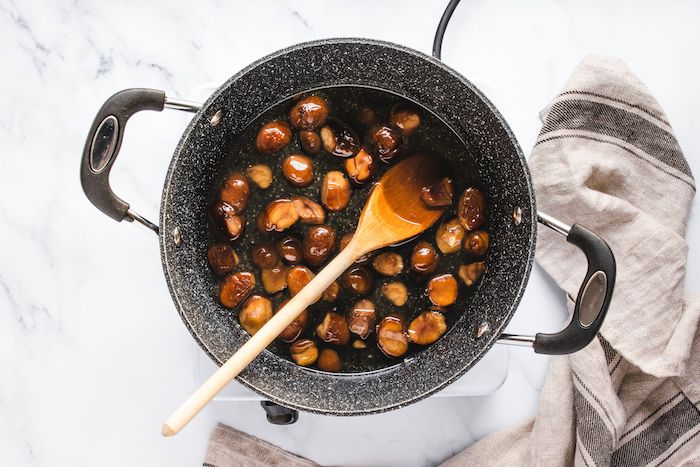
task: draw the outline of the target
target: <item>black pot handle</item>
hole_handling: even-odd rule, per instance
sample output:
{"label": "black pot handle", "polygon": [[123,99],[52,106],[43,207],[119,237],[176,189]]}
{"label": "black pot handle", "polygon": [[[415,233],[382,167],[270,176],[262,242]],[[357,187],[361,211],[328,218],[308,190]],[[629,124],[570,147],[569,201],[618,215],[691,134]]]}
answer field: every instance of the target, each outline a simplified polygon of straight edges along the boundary
{"label": "black pot handle", "polygon": [[602,238],[579,224],[575,224],[571,227],[543,213],[538,213],[538,221],[548,227],[565,236],[568,242],[573,244],[584,252],[588,265],[586,274],[578,293],[572,319],[568,326],[560,332],[550,334],[538,333],[535,337],[506,334],[501,335],[500,342],[519,345],[532,345],[536,353],[560,355],[573,353],[586,347],[595,337],[603,323],[612,298],[616,276],[616,263],[612,250]]}

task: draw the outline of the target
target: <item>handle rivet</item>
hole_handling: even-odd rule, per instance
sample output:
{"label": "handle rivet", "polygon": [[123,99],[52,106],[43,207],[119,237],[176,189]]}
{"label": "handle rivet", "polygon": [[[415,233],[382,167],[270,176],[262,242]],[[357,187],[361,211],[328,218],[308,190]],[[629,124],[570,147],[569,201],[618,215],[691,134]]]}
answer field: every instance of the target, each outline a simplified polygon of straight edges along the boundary
{"label": "handle rivet", "polygon": [[223,117],[223,110],[219,110],[210,118],[209,122],[212,127],[216,127],[221,121]]}
{"label": "handle rivet", "polygon": [[516,226],[520,225],[522,221],[522,211],[520,207],[515,207],[514,211],[513,212],[513,221]]}
{"label": "handle rivet", "polygon": [[489,329],[489,325],[487,322],[483,322],[476,328],[475,333],[475,337],[478,338],[482,337]]}
{"label": "handle rivet", "polygon": [[175,227],[172,232],[172,235],[175,246],[180,246],[182,241],[181,231],[180,231],[179,227]]}

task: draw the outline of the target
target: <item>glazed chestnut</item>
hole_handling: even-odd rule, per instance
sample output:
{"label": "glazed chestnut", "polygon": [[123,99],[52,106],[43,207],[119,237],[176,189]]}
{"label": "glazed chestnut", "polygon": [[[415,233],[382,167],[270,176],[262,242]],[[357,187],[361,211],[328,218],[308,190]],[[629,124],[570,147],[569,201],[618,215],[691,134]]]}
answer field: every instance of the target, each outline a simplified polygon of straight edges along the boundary
{"label": "glazed chestnut", "polygon": [[272,231],[272,230],[280,232],[285,230],[295,224],[299,218],[299,215],[292,200],[288,199],[279,199],[268,204],[265,210],[266,223],[265,227],[267,231]]}
{"label": "glazed chestnut", "polygon": [[258,230],[261,234],[266,235],[270,233],[272,229],[266,212],[263,208],[258,214],[256,218],[256,226]]}
{"label": "glazed chestnut", "polygon": [[259,187],[263,189],[267,189],[271,185],[273,177],[271,168],[264,164],[255,164],[257,165],[250,166],[247,170],[247,174],[250,179]]}
{"label": "glazed chestnut", "polygon": [[468,188],[461,195],[457,212],[460,220],[465,229],[470,231],[478,229],[486,220],[486,200],[484,194],[479,189],[473,188]]}
{"label": "glazed chestnut", "polygon": [[288,268],[280,263],[270,268],[264,269],[261,272],[261,280],[265,291],[269,294],[273,294],[284,290],[287,286],[287,278]]}
{"label": "glazed chestnut", "polygon": [[302,245],[301,241],[295,237],[291,236],[288,236],[281,239],[277,244],[277,250],[280,257],[288,263],[293,264],[299,263],[303,259]]}
{"label": "glazed chestnut", "polygon": [[314,130],[322,126],[326,121],[330,112],[329,104],[322,98],[318,96],[310,96],[297,102],[290,111],[289,118],[291,124],[295,129],[306,130]]}
{"label": "glazed chestnut", "polygon": [[485,262],[476,262],[460,266],[458,272],[459,276],[467,286],[473,286],[479,279],[482,275],[485,269]]}
{"label": "glazed chestnut", "polygon": [[238,318],[241,325],[252,337],[264,325],[272,318],[272,304],[270,300],[259,295],[253,295],[248,299],[239,313]]}
{"label": "glazed chestnut", "polygon": [[296,364],[303,366],[309,366],[314,364],[318,357],[318,350],[315,343],[309,339],[301,339],[293,343],[290,347],[290,355]]}
{"label": "glazed chestnut", "polygon": [[235,172],[228,176],[222,185],[220,192],[220,199],[232,207],[234,214],[239,215],[244,211],[248,201],[250,190],[249,180],[240,172]]}
{"label": "glazed chestnut", "polygon": [[490,243],[490,239],[489,234],[485,231],[475,231],[469,233],[464,239],[464,249],[469,253],[474,256],[484,256],[488,249]]}
{"label": "glazed chestnut", "polygon": [[325,126],[321,127],[320,136],[323,147],[327,152],[337,157],[346,158],[356,155],[360,149],[359,139],[349,126],[337,119],[333,118],[329,118]]}
{"label": "glazed chestnut", "polygon": [[410,323],[407,331],[410,341],[416,344],[423,345],[431,344],[438,340],[447,330],[445,319],[443,314],[434,310],[423,312]]}
{"label": "glazed chestnut", "polygon": [[254,265],[261,269],[266,269],[274,267],[279,262],[279,256],[273,244],[257,244],[252,247],[250,257]]}
{"label": "glazed chestnut", "polygon": [[236,215],[232,207],[223,201],[217,201],[210,206],[209,213],[213,226],[223,233],[224,237],[230,241],[236,240],[241,234],[244,228],[244,219],[240,216]]}
{"label": "glazed chestnut", "polygon": [[396,306],[403,306],[407,301],[408,296],[407,287],[401,282],[390,282],[382,286],[382,292],[389,302]]}
{"label": "glazed chestnut", "polygon": [[350,200],[352,193],[352,189],[349,182],[342,172],[336,171],[330,171],[325,176],[322,182],[321,191],[321,201],[323,206],[332,211],[337,211],[341,210],[347,206]]}
{"label": "glazed chestnut", "polygon": [[303,255],[305,260],[312,266],[317,266],[326,261],[329,256],[335,249],[336,236],[335,229],[328,225],[313,226],[307,230],[304,236],[303,247]]}
{"label": "glazed chestnut", "polygon": [[214,244],[208,248],[207,254],[209,266],[215,274],[222,275],[229,273],[238,265],[239,261],[238,256],[229,244]]}
{"label": "glazed chestnut", "polygon": [[305,197],[300,196],[296,196],[291,199],[298,214],[300,222],[308,224],[322,224],[325,220],[325,212],[321,205]]}
{"label": "glazed chestnut", "polygon": [[[307,309],[305,309],[278,335],[279,339],[285,342],[293,342],[300,336],[307,327],[309,322],[309,314]],[[285,300],[276,307],[275,313],[279,312],[290,300]]]}
{"label": "glazed chestnut", "polygon": [[435,238],[438,249],[444,254],[453,253],[459,251],[463,239],[465,234],[465,231],[458,218],[455,218],[441,224],[437,229]]}
{"label": "glazed chestnut", "polygon": [[380,350],[389,357],[399,357],[403,355],[407,352],[409,343],[407,335],[404,331],[405,324],[403,316],[396,314],[389,314],[381,320],[377,328],[377,343]]}
{"label": "glazed chestnut", "polygon": [[307,152],[311,154],[315,154],[319,152],[321,148],[321,141],[320,137],[318,133],[314,131],[304,130],[299,132],[299,141],[303,149]]}
{"label": "glazed chestnut", "polygon": [[397,253],[388,251],[390,252],[384,252],[378,255],[373,259],[372,264],[373,268],[379,273],[385,276],[394,276],[400,273],[403,269],[403,258]]}
{"label": "glazed chestnut", "polygon": [[321,350],[316,364],[317,368],[323,371],[332,372],[336,372],[340,371],[342,367],[342,363],[340,358],[337,352],[332,349],[326,348]]}
{"label": "glazed chestnut", "polygon": [[289,126],[286,122],[280,121],[274,121],[264,125],[259,131],[256,138],[256,146],[259,152],[269,154],[277,152],[281,150],[290,143],[292,134]]}
{"label": "glazed chestnut", "polygon": [[376,171],[378,167],[372,155],[363,149],[361,149],[358,154],[345,160],[345,168],[348,175],[353,181],[359,184],[363,184],[371,178]]}
{"label": "glazed chestnut", "polygon": [[441,307],[445,307],[453,304],[456,302],[458,295],[458,285],[456,280],[452,274],[443,274],[433,278],[428,282],[427,289],[427,294],[430,301],[435,305]]}
{"label": "glazed chestnut", "polygon": [[219,294],[220,303],[225,307],[230,308],[234,308],[250,294],[255,285],[255,276],[249,272],[236,272],[226,277],[221,284]]}
{"label": "glazed chestnut", "polygon": [[372,153],[377,155],[383,162],[388,162],[394,158],[400,153],[403,142],[403,138],[400,132],[388,126],[377,126],[370,131],[369,137],[372,148]]}
{"label": "glazed chestnut", "polygon": [[372,275],[368,269],[362,266],[354,266],[343,273],[342,278],[343,285],[354,293],[362,295],[367,293],[371,290],[373,283]]}
{"label": "glazed chestnut", "polygon": [[288,155],[283,161],[282,166],[282,171],[285,178],[290,184],[296,187],[305,187],[312,183],[314,179],[313,164],[312,160],[309,157],[299,154]]}
{"label": "glazed chestnut", "polygon": [[311,270],[303,266],[294,266],[288,270],[287,277],[287,283],[291,297],[295,295],[312,280],[315,275]]}
{"label": "glazed chestnut", "polygon": [[321,323],[317,326],[316,331],[317,336],[322,340],[327,343],[343,346],[349,342],[350,336],[350,331],[348,325],[345,320],[340,314],[333,312],[328,312]]}
{"label": "glazed chestnut", "polygon": [[340,285],[338,281],[334,281],[323,293],[321,299],[327,302],[332,302],[336,301],[340,292]]}
{"label": "glazed chestnut", "polygon": [[420,115],[415,107],[408,104],[397,104],[392,109],[390,115],[390,120],[392,124],[400,129],[404,135],[408,136],[414,133],[420,125],[421,121]]}
{"label": "glazed chestnut", "polygon": [[423,273],[430,273],[435,271],[439,262],[439,258],[438,254],[433,246],[427,242],[423,241],[416,244],[411,255],[411,268],[414,272]]}
{"label": "glazed chestnut", "polygon": [[445,177],[436,183],[422,188],[421,193],[421,199],[428,207],[443,207],[448,206],[452,203],[453,193],[452,181],[449,177]]}
{"label": "glazed chestnut", "polygon": [[[339,250],[342,251],[350,242],[353,236],[353,233],[347,233],[341,237],[339,244]],[[372,256],[372,252],[367,253],[356,260],[355,263],[361,264],[367,262]]]}
{"label": "glazed chestnut", "polygon": [[347,319],[349,330],[364,340],[370,335],[374,328],[376,323],[376,313],[374,304],[369,300],[364,299],[356,302],[348,314]]}
{"label": "glazed chestnut", "polygon": [[378,119],[377,112],[373,109],[369,107],[362,107],[358,112],[356,117],[358,122],[362,125],[368,128],[373,126],[377,123]]}

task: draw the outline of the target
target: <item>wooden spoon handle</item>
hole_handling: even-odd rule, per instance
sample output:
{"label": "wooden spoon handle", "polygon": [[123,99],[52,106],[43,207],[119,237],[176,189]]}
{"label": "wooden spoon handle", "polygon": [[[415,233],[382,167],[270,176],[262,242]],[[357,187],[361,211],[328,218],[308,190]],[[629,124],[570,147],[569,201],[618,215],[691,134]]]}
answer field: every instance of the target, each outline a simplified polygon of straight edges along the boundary
{"label": "wooden spoon handle", "polygon": [[296,295],[280,310],[256,333],[242,346],[212,375],[174,412],[167,418],[162,427],[162,436],[170,436],[176,434],[233,379],[256,358],[302,311],[315,302],[318,298],[362,253],[357,254],[357,250],[351,242]]}

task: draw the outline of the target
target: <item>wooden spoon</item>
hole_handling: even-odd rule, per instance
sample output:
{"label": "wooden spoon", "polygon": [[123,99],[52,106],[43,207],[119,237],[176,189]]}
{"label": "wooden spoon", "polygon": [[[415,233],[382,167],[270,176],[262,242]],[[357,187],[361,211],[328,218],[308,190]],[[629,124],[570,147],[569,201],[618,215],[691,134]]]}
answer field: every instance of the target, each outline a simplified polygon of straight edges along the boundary
{"label": "wooden spoon", "polygon": [[318,298],[326,288],[360,257],[371,251],[403,241],[419,234],[435,223],[442,213],[442,209],[428,208],[421,199],[421,189],[436,183],[447,175],[447,169],[440,157],[432,155],[416,155],[403,160],[388,170],[374,186],[360,216],[357,229],[348,245],[270,320],[242,346],[175,411],[162,425],[162,436],[170,436],[176,434],[217,394],[264,350],[298,315]]}

